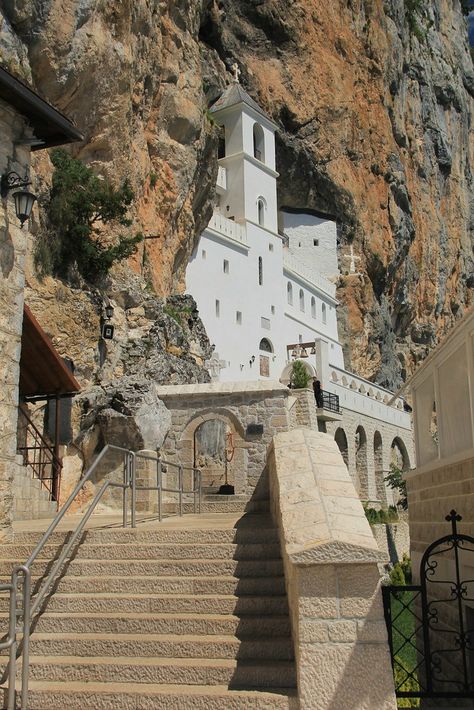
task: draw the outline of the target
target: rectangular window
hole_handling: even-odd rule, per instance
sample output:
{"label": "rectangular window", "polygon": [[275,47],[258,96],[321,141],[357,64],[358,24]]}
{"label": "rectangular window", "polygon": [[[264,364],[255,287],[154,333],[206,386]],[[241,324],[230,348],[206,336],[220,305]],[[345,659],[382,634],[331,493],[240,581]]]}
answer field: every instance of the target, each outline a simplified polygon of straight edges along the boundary
{"label": "rectangular window", "polygon": [[202,259],[206,259],[206,251],[203,249],[201,253]]}
{"label": "rectangular window", "polygon": [[236,314],[236,323],[240,325],[241,323],[242,325],[242,313],[239,311],[237,311]]}
{"label": "rectangular window", "polygon": [[215,313],[216,317],[220,318],[220,302],[217,298],[215,301]]}
{"label": "rectangular window", "polygon": [[269,251],[272,252],[273,252],[274,248],[273,244],[270,243],[269,246]]}
{"label": "rectangular window", "polygon": [[258,257],[258,281],[259,285],[263,285],[263,261],[262,257]]}
{"label": "rectangular window", "polygon": [[223,264],[223,270],[225,274],[228,274],[229,272],[229,261],[224,259]]}
{"label": "rectangular window", "polygon": [[261,327],[265,329],[270,330],[271,326],[270,320],[268,318],[262,317],[261,318]]}
{"label": "rectangular window", "polygon": [[271,314],[274,315],[275,313],[275,306],[272,305],[271,308]]}
{"label": "rectangular window", "polygon": [[317,239],[313,239],[313,245],[315,246],[319,246],[319,240]]}

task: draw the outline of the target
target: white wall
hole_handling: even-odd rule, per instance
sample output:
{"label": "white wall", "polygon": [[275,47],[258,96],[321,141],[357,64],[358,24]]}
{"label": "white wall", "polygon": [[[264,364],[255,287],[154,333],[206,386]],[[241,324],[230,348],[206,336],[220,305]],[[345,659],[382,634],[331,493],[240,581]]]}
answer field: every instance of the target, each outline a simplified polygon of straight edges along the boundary
{"label": "white wall", "polygon": [[[302,212],[295,213],[282,210],[280,216],[283,229],[289,240],[289,252],[304,263],[307,268],[311,268],[319,275],[323,275],[332,280],[337,279],[340,274],[337,259],[337,226],[335,221]],[[319,244],[314,244],[315,239]]]}

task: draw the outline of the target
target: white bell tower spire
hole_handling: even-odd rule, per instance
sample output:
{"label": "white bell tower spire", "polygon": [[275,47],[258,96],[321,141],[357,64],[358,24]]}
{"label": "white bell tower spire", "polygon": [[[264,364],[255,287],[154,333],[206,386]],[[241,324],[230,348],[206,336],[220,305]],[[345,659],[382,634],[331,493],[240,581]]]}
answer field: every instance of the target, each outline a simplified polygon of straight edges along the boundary
{"label": "white bell tower spire", "polygon": [[239,84],[240,69],[236,62],[231,68],[233,75],[233,81],[210,110],[217,123],[223,126],[225,131],[225,156],[219,160],[219,166],[226,169],[227,189],[221,196],[220,211],[225,217],[241,223],[252,222],[276,234],[278,228],[276,180],[279,174],[275,171],[275,137],[276,125]]}

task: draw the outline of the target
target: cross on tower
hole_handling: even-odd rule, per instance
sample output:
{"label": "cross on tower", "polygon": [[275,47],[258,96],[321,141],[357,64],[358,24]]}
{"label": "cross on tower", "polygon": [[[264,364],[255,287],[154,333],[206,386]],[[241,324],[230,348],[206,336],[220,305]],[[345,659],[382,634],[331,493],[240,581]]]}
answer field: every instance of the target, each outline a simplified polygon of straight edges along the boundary
{"label": "cross on tower", "polygon": [[234,63],[231,67],[231,69],[234,75],[234,81],[235,83],[239,83],[239,77],[241,73],[241,71],[237,63],[235,61]]}

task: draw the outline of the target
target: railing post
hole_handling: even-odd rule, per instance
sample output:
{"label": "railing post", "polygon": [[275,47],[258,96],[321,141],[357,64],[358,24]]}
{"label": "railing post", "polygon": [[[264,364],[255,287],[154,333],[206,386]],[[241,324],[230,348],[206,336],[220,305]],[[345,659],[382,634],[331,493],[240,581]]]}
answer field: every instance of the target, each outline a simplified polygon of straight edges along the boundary
{"label": "railing post", "polygon": [[158,509],[158,517],[160,523],[162,519],[162,465],[161,460],[162,459],[158,458],[157,463],[157,487]]}
{"label": "railing post", "polygon": [[129,459],[130,472],[131,480],[131,527],[136,529],[136,457],[131,451],[128,455]]}
{"label": "railing post", "polygon": [[123,508],[123,528],[127,528],[127,508],[129,477],[129,453],[128,451],[124,458],[123,473],[123,496],[122,494],[123,502],[122,500]]}
{"label": "railing post", "polygon": [[15,710],[16,692],[15,688],[16,680],[16,660],[17,648],[16,625],[18,578],[17,571],[14,569],[11,579],[9,621],[9,638],[11,642],[9,650],[8,694],[7,703],[8,710]]}
{"label": "railing post", "polygon": [[183,497],[183,468],[181,465],[178,468],[179,492],[179,516],[181,517],[183,513],[182,507]]}
{"label": "railing post", "polygon": [[22,566],[18,569],[23,572],[24,576],[23,583],[23,635],[21,688],[21,710],[27,710],[29,689],[29,649],[30,635],[31,613],[30,599],[31,595],[31,571],[27,566]]}

